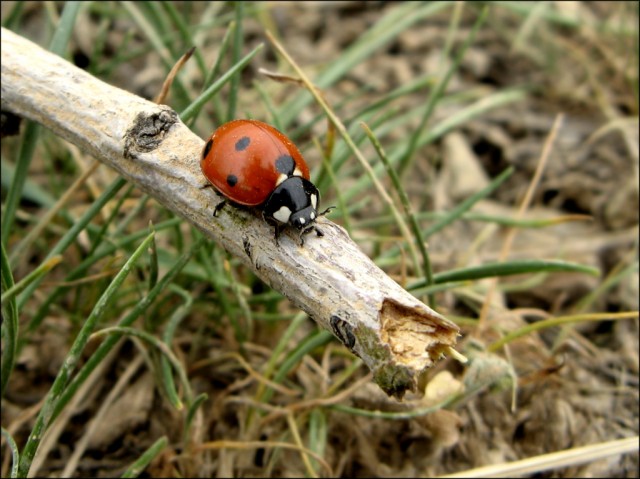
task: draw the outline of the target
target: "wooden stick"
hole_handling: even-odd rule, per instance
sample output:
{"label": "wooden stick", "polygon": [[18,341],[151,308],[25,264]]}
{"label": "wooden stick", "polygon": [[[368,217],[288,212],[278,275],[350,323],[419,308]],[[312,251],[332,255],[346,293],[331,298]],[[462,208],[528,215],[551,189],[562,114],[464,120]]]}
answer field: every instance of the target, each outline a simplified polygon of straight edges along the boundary
{"label": "wooden stick", "polygon": [[317,220],[325,237],[308,237],[303,248],[298,245],[296,234],[283,234],[277,248],[271,229],[256,212],[228,207],[212,218],[213,208],[222,200],[212,188],[201,188],[207,183],[199,168],[199,160],[204,141],[192,133],[170,108],[156,104],[104,83],[33,43],[3,28],[1,32],[1,75],[2,109],[38,122],[114,169],[169,209],[187,220],[253,270],[257,276],[306,312],[320,325],[331,332],[366,363],[373,373],[375,382],[388,394],[401,399],[407,390],[415,391],[421,375],[455,345],[459,330],[457,326],[428,307],[398,285],[370,260],[349,237],[344,229],[324,217]]}

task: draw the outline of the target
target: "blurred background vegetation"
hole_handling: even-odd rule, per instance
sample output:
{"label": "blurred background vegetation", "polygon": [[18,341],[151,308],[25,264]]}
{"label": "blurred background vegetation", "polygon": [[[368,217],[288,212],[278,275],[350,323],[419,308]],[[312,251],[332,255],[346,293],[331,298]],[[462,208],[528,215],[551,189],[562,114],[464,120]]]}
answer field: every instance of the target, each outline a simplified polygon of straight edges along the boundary
{"label": "blurred background vegetation", "polygon": [[[3,26],[53,51],[106,82],[153,100],[171,67],[192,45],[198,48],[178,75],[166,103],[182,114],[205,89],[219,81],[204,109],[190,113],[187,123],[202,139],[230,118],[254,118],[271,123],[294,140],[303,153],[326,203],[338,205],[329,218],[345,227],[362,249],[395,280],[464,329],[458,349],[471,359],[467,366],[445,360],[433,370],[423,390],[399,403],[380,392],[360,360],[227,253],[155,201],[71,144],[27,121],[2,141],[2,377],[3,477],[30,472],[43,477],[181,476],[212,477],[359,476],[430,477],[539,455],[542,472],[545,453],[638,436],[638,2],[12,2],[1,3]],[[269,30],[323,93],[393,200],[390,206],[309,93],[295,84],[276,82],[260,70],[295,76],[291,67],[265,38]],[[551,477],[634,477],[639,469],[636,454],[615,454],[599,461],[575,459],[544,475]],[[224,76],[243,60],[246,64],[236,75]],[[3,114],[3,136],[13,120]]]}

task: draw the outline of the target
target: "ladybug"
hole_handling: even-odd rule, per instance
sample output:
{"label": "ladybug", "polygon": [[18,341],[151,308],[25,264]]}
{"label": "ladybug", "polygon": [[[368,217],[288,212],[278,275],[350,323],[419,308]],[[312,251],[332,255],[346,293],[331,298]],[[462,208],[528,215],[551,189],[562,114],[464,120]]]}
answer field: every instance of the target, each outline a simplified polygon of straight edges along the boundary
{"label": "ladybug", "polygon": [[[282,225],[290,224],[298,230],[301,247],[304,243],[303,236],[314,230],[319,237],[324,235],[314,224],[318,216],[326,214],[331,208],[318,213],[320,195],[318,190],[310,180],[309,168],[296,146],[282,133],[268,124],[254,120],[233,120],[222,125],[211,135],[204,147],[201,157],[201,169],[204,175],[215,188],[231,202],[240,205],[260,208],[265,221],[275,227],[275,239],[277,244]],[[224,201],[215,207],[214,217],[227,202]]]}

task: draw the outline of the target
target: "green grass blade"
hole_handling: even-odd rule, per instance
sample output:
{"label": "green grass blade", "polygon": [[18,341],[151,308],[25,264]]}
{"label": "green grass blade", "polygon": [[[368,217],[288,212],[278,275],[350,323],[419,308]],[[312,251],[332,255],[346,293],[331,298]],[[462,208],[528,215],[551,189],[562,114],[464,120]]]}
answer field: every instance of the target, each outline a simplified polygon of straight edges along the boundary
{"label": "green grass blade", "polygon": [[[186,373],[180,362],[165,343],[156,337],[149,333],[130,327],[113,326],[97,331],[91,335],[92,339],[100,336],[113,334],[119,337],[122,335],[132,336],[141,339],[159,351],[163,357],[167,359],[178,375],[180,379],[185,392],[187,403],[190,403],[192,397],[191,388]],[[178,411],[184,408],[182,401],[176,397],[176,401],[173,405]]]}
{"label": "green grass blade", "polygon": [[[175,332],[180,323],[190,312],[193,305],[193,297],[185,290],[176,286],[170,286],[170,289],[180,295],[183,299],[183,303],[172,314],[166,326],[163,336],[163,340],[167,348],[170,350]],[[179,403],[178,392],[177,392],[171,371],[171,365],[167,357],[163,356],[160,358],[163,383],[166,392],[171,402],[175,405]]]}
{"label": "green grass blade", "polygon": [[221,77],[189,105],[180,115],[181,120],[185,122],[192,118],[210,99],[214,95],[238,72],[244,68],[251,60],[264,46],[262,43],[258,45],[248,54],[232,67]]}
{"label": "green grass blade", "polygon": [[[234,32],[232,56],[232,61],[236,64],[241,57],[243,42],[243,32],[244,2],[240,1],[234,2],[235,12],[235,23],[236,27]],[[237,101],[240,79],[239,75],[235,75],[231,77],[230,84],[230,88],[227,108],[227,116],[225,120],[229,121],[235,118],[236,113]]]}
{"label": "green grass blade", "polygon": [[142,454],[139,459],[129,466],[126,471],[122,474],[121,478],[134,478],[139,476],[145,469],[168,445],[168,438],[164,436],[159,439]]}
{"label": "green grass blade", "polygon": [[406,148],[401,157],[398,166],[398,172],[401,177],[409,165],[417,148],[418,143],[421,133],[425,128],[437,104],[443,96],[447,86],[454,73],[458,70],[465,53],[474,40],[477,32],[487,16],[489,9],[485,6],[472,28],[466,39],[448,70],[432,92],[428,100],[423,114],[418,127],[414,131],[410,138]]}
{"label": "green grass blade", "polygon": [[9,432],[3,427],[1,429],[2,435],[5,439],[9,448],[11,451],[12,459],[12,463],[10,475],[12,479],[18,477],[18,469],[19,461],[20,457],[19,452],[17,445],[15,441]]}
{"label": "green grass blade", "polygon": [[[519,89],[506,90],[484,96],[473,103],[462,108],[455,113],[421,134],[418,143],[418,149],[440,138],[450,131],[463,125],[467,122],[497,108],[503,107],[511,103],[523,100],[526,96],[526,90]],[[370,188],[370,181],[364,176],[358,180],[349,190],[344,193],[345,200],[349,202],[366,190]],[[388,157],[391,164],[396,166],[405,149],[403,145],[399,145],[388,152]],[[415,109],[405,115],[406,121],[410,121],[419,112]],[[379,164],[373,167],[375,173],[379,176],[383,171],[383,166]],[[382,139],[380,132],[374,129],[376,136]]]}
{"label": "green grass blade", "polygon": [[[596,268],[575,263],[556,260],[516,260],[500,263],[490,263],[479,266],[469,267],[434,274],[434,280],[436,284],[440,284],[455,281],[467,281],[493,277],[546,272],[567,272],[584,273],[594,276],[598,276],[601,272]],[[420,281],[411,285],[411,288],[415,288],[425,286],[425,281]]]}
{"label": "green grass blade", "polygon": [[0,244],[1,254],[2,317],[2,331],[3,341],[1,367],[1,381],[0,396],[4,397],[4,392],[15,363],[17,352],[19,324],[16,301],[14,297],[8,297],[5,302],[5,292],[10,291],[14,286],[13,276],[7,255],[3,244]]}
{"label": "green grass blade", "polygon": [[120,287],[140,257],[146,250],[154,236],[153,232],[141,244],[128,260],[107,288],[98,301],[76,337],[65,360],[63,365],[60,369],[56,378],[48,393],[25,446],[20,462],[19,472],[21,476],[26,477],[41,440],[70,377],[74,370],[82,352],[87,343],[94,328],[103,315]]}
{"label": "green grass blade", "polygon": [[1,300],[3,307],[5,302],[16,297],[21,292],[29,286],[33,282],[40,279],[48,273],[52,269],[62,261],[62,255],[56,255],[42,262],[39,266],[17,283],[3,292]]}
{"label": "green grass blade", "polygon": [[12,182],[8,191],[2,215],[1,239],[3,244],[7,245],[12,228],[19,202],[22,196],[22,192],[25,184],[33,154],[37,145],[41,127],[35,122],[27,121],[24,133],[19,149],[18,159]]}
{"label": "green grass blade", "polygon": [[84,2],[76,1],[69,1],[64,4],[64,8],[60,18],[60,21],[57,27],[49,48],[50,51],[62,57],[73,32],[77,16],[81,7]]}
{"label": "green grass blade", "polygon": [[[75,223],[50,251],[46,258],[49,259],[64,252],[73,242],[90,221],[97,215],[105,204],[127,183],[122,177],[115,180]],[[36,279],[18,298],[18,307],[20,311],[26,302],[40,283],[40,279]]]}
{"label": "green grass blade", "polygon": [[489,196],[511,176],[515,170],[513,167],[509,167],[494,179],[484,188],[463,201],[458,206],[452,210],[444,217],[439,220],[428,228],[426,230],[424,234],[426,238],[428,238],[461,217],[466,212],[472,208],[477,202]]}
{"label": "green grass blade", "polygon": [[[422,270],[427,285],[433,284],[433,276],[430,259],[426,248],[424,239],[415,215],[410,205],[408,196],[395,169],[391,165],[378,140],[370,129],[363,122],[363,126],[367,135],[371,141],[390,178],[403,207],[404,213],[412,230],[414,240],[422,256]],[[429,304],[431,308],[435,309],[435,299],[433,295],[429,295]],[[408,242],[412,238],[407,238]]]}
{"label": "green grass blade", "polygon": [[[171,20],[176,26],[182,38],[183,43],[186,45],[195,45],[192,32],[183,15],[179,12],[174,3],[170,2],[162,2],[160,5],[165,11]],[[206,65],[202,54],[201,49],[196,49],[193,55],[196,61],[202,76],[204,77],[206,73]]]}
{"label": "green grass blade", "polygon": [[[44,207],[49,208],[55,204],[56,200],[53,195],[46,191],[38,184],[28,177],[23,185],[22,198]],[[6,161],[2,158],[0,165],[0,177],[2,188],[7,191],[10,189],[16,170],[15,165]]]}
{"label": "green grass blade", "polygon": [[[124,1],[120,3],[130,15],[134,22],[138,25],[140,29],[146,36],[156,52],[157,52],[168,73],[173,67],[178,58],[174,58],[166,44],[171,44],[170,40],[164,38],[165,34],[157,13],[160,12],[152,7],[147,14],[140,8],[137,2]],[[176,76],[172,85],[175,89],[178,97],[178,102],[184,104],[189,102],[189,95],[188,91],[178,76]]]}
{"label": "green grass blade", "polygon": [[[69,282],[82,278],[90,268],[99,262],[103,258],[113,255],[119,250],[127,250],[129,246],[139,241],[149,233],[145,230],[142,230],[121,238],[120,240],[112,242],[106,242],[92,255],[86,258],[68,274],[64,281]],[[37,311],[27,326],[27,331],[33,331],[39,326],[46,316],[52,304],[71,287],[63,285],[58,287],[53,291],[49,295]],[[170,228],[183,221],[179,218],[174,218],[155,225],[155,230],[160,231]]]}
{"label": "green grass blade", "polygon": [[209,397],[206,393],[201,393],[188,405],[188,409],[187,414],[185,420],[185,425],[183,433],[183,439],[184,443],[188,443],[190,430],[193,423],[193,420],[198,409]]}
{"label": "green grass blade", "polygon": [[[396,8],[385,15],[352,45],[341,53],[340,60],[329,65],[313,82],[320,88],[327,88],[348,73],[358,64],[374,54],[379,49],[390,42],[401,33],[417,22],[435,14],[451,5],[451,1],[422,3],[418,2],[404,2],[398,3]],[[292,122],[303,108],[310,103],[312,97],[306,92],[302,92],[291,101],[283,105],[279,114],[282,124],[286,127]]]}
{"label": "green grass blade", "polygon": [[611,313],[579,314],[561,317],[550,318],[535,322],[511,332],[488,346],[487,350],[490,352],[495,352],[505,345],[520,337],[524,336],[533,332],[552,327],[557,326],[580,322],[592,321],[596,322],[638,318],[639,311],[629,311],[631,312]]}
{"label": "green grass blade", "polygon": [[[204,238],[201,238],[173,264],[164,277],[160,279],[154,288],[140,301],[135,306],[130,313],[123,318],[117,325],[123,327],[128,327],[137,319],[138,319],[185,267],[192,257],[201,247],[205,241]],[[98,365],[113,348],[119,339],[119,335],[111,335],[104,340],[85,364],[78,372],[76,376],[62,394],[53,415],[52,420],[60,413],[62,409],[71,399],[75,393]]]}

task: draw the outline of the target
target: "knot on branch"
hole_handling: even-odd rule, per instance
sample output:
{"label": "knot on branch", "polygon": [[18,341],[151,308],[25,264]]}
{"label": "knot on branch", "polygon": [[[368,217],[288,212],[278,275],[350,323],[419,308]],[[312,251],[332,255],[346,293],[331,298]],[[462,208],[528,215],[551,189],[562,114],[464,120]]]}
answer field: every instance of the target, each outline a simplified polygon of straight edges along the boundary
{"label": "knot on branch", "polygon": [[160,106],[161,110],[152,113],[146,112],[139,113],[136,118],[132,127],[127,130],[125,137],[124,157],[128,159],[133,159],[137,153],[147,153],[156,149],[161,143],[169,129],[178,121],[178,116],[175,111],[165,106]]}

